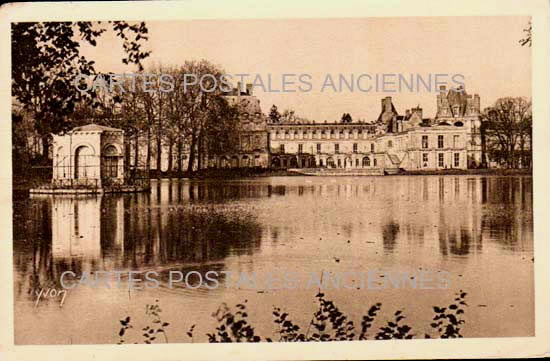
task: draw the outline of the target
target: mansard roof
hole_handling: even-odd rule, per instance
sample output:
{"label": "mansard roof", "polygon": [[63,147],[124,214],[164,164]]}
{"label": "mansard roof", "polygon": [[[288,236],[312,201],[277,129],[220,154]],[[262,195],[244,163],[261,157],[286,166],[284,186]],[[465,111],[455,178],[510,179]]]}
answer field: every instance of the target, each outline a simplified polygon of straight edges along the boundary
{"label": "mansard roof", "polygon": [[[467,94],[465,89],[461,88],[457,89],[449,89],[447,96],[448,103],[451,111],[451,114],[463,116],[465,113],[467,105],[467,101],[468,97],[472,97]],[[459,110],[460,114],[454,114],[454,106],[459,105]]]}

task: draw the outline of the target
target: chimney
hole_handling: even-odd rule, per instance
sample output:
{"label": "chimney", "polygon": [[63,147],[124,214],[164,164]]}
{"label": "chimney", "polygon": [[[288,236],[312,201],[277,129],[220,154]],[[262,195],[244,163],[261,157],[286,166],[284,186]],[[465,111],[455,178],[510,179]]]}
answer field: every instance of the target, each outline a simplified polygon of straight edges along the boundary
{"label": "chimney", "polygon": [[242,90],[242,86],[241,82],[237,82],[237,95],[240,95]]}
{"label": "chimney", "polygon": [[247,83],[246,86],[246,91],[247,95],[252,96],[253,94],[253,84],[251,83]]}
{"label": "chimney", "polygon": [[422,119],[422,108],[420,108],[419,106],[415,108],[412,108],[412,114],[416,114],[418,118]]}
{"label": "chimney", "polygon": [[388,96],[382,99],[382,112],[384,113],[391,112],[392,110],[392,100],[391,96]]}

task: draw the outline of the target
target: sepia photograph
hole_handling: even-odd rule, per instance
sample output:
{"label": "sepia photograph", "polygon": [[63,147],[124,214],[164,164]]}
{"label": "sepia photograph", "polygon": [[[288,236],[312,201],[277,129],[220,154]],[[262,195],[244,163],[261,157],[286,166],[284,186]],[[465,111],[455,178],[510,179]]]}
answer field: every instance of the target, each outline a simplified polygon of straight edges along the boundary
{"label": "sepia photograph", "polygon": [[400,16],[251,18],[156,20],[114,17],[122,20],[10,21],[10,83],[5,94],[11,98],[10,134],[1,135],[11,144],[11,244],[13,340],[14,346],[133,345],[235,343],[324,343],[336,341],[358,341],[353,345],[377,345],[381,340],[535,338],[535,262],[534,231],[532,17],[528,15],[487,16]]}

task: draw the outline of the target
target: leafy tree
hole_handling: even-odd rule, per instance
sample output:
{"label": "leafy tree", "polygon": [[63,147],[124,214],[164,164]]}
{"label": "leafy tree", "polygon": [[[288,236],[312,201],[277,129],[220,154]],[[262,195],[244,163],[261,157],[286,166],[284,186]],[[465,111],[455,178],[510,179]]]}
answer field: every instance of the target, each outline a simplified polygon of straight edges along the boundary
{"label": "leafy tree", "polygon": [[350,114],[349,113],[345,113],[342,115],[341,122],[344,123],[350,123],[352,122],[352,118]]}
{"label": "leafy tree", "polygon": [[270,110],[269,117],[270,122],[275,123],[279,123],[280,119],[281,119],[281,115],[278,111],[278,110],[277,106],[273,104]]}
{"label": "leafy tree", "polygon": [[[196,164],[201,169],[204,156],[209,150],[214,153],[220,153],[224,148],[227,152],[235,145],[237,128],[235,110],[226,103],[225,93],[221,89],[223,70],[219,67],[205,60],[199,61],[186,61],[179,71],[178,79],[184,79],[184,75],[194,75],[198,81],[189,80],[187,85],[183,85],[181,80],[177,89],[178,95],[177,113],[172,113],[176,120],[177,127],[180,132],[181,140],[185,140],[189,148],[189,158],[187,171],[192,172]],[[214,142],[220,143],[216,146]]]}
{"label": "leafy tree", "polygon": [[295,111],[291,109],[285,109],[282,114],[280,118],[280,122],[285,123],[289,123],[293,122],[297,119],[295,115]]}
{"label": "leafy tree", "polygon": [[141,62],[151,53],[142,49],[142,43],[147,40],[148,30],[144,22],[132,24],[122,21],[111,21],[107,23],[95,22],[29,22],[13,23],[11,27],[12,51],[12,95],[25,111],[31,113],[35,123],[35,129],[42,139],[42,155],[47,158],[49,147],[49,134],[63,132],[72,126],[70,117],[75,110],[76,105],[83,101],[94,102],[96,95],[94,91],[80,93],[74,83],[79,74],[90,76],[97,75],[93,62],[80,54],[81,41],[96,47],[98,39],[110,27],[122,41],[126,56],[121,60],[125,64],[134,64],[143,69]]}
{"label": "leafy tree", "polygon": [[239,130],[241,129],[239,119],[239,106],[230,104],[222,97],[215,97],[211,102],[208,110],[206,114],[207,120],[204,127],[202,139],[203,151],[210,156],[216,155],[220,155],[237,152],[239,147]]}
{"label": "leafy tree", "polygon": [[532,123],[531,102],[522,97],[513,98],[509,97],[498,99],[493,107],[485,109],[482,115],[486,140],[487,154],[493,160],[509,168],[524,167],[530,167],[532,150],[531,141]]}

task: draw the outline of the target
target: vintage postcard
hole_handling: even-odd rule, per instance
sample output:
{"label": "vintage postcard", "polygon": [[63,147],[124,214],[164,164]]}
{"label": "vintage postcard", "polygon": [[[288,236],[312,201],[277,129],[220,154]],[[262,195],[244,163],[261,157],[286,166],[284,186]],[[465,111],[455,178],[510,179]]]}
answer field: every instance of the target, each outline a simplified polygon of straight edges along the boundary
{"label": "vintage postcard", "polygon": [[397,2],[272,4],[261,10],[253,10],[248,2],[179,2],[8,4],[1,8],[1,93],[3,166],[2,313],[5,323],[0,344],[1,360],[261,360],[308,360],[547,356],[550,349],[548,211],[548,108],[549,18],[547,2],[504,2],[495,9],[472,2]]}

